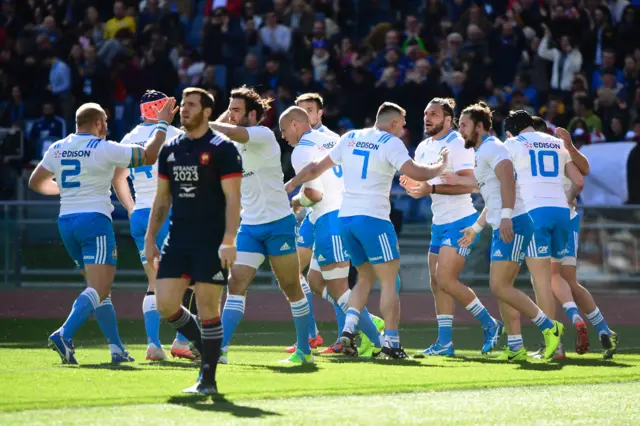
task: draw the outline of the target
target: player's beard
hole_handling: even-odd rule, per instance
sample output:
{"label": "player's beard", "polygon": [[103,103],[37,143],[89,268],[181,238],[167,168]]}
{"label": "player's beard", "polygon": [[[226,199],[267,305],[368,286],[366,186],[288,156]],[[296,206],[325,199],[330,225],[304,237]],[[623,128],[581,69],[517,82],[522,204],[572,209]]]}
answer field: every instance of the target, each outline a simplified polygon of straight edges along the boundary
{"label": "player's beard", "polygon": [[443,130],[444,126],[444,119],[443,121],[436,125],[435,125],[429,130],[428,130],[425,125],[425,133],[429,136],[431,137],[437,134]]}
{"label": "player's beard", "polygon": [[465,147],[466,149],[475,148],[477,143],[478,138],[479,140],[479,135],[478,131],[474,129],[471,134],[469,138],[465,138]]}
{"label": "player's beard", "polygon": [[187,120],[181,120],[181,125],[188,131],[192,131],[200,127],[202,124],[204,120],[204,114],[202,110],[200,113],[192,114],[192,116]]}

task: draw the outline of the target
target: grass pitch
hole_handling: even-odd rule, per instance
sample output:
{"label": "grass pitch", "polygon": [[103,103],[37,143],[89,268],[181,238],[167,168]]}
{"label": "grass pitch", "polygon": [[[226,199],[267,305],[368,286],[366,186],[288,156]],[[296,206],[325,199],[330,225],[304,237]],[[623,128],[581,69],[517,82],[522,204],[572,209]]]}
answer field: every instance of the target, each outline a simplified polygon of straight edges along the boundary
{"label": "grass pitch", "polygon": [[[0,320],[0,424],[168,424],[198,421],[237,423],[284,424],[347,421],[353,424],[389,423],[414,424],[493,424],[588,423],[639,424],[640,410],[637,397],[640,391],[640,333],[635,327],[617,327],[621,337],[620,354],[607,362],[600,358],[599,341],[592,335],[592,352],[584,357],[569,352],[569,359],[561,362],[530,361],[519,363],[502,363],[479,354],[482,337],[481,327],[454,327],[457,358],[433,358],[400,362],[354,360],[340,356],[316,357],[316,364],[299,367],[278,364],[286,355],[282,349],[294,341],[293,324],[243,322],[229,352],[231,364],[220,366],[218,384],[225,397],[214,402],[183,395],[179,391],[194,383],[199,365],[185,361],[145,362],[144,328],[141,321],[120,321],[121,335],[137,362],[116,367],[109,364],[109,352],[94,321],[81,328],[75,341],[79,366],[62,366],[56,353],[44,347],[49,333],[59,327],[61,321],[41,320]],[[401,337],[410,354],[436,340],[436,327],[431,326],[409,326],[401,330]],[[529,350],[533,350],[542,337],[536,329],[527,328],[524,337]],[[320,324],[327,345],[335,338],[335,325]],[[169,346],[173,333],[163,325],[162,341]],[[572,349],[573,330],[569,329],[565,338],[567,348]]]}

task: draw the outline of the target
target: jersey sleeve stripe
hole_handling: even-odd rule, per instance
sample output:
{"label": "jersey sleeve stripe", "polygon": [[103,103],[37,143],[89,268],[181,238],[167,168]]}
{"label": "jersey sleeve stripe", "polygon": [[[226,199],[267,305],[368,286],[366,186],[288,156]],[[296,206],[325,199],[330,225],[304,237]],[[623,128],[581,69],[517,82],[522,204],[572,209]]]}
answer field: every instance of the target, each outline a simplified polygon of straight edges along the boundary
{"label": "jersey sleeve stripe", "polygon": [[220,179],[221,180],[232,178],[242,177],[242,173],[240,172],[235,172],[233,173],[229,173],[221,176]]}
{"label": "jersey sleeve stripe", "polygon": [[144,160],[142,149],[141,147],[134,147],[131,151],[131,158],[129,166],[129,168],[135,168],[143,165],[143,158]]}
{"label": "jersey sleeve stripe", "polygon": [[166,175],[159,173],[157,174],[158,178],[160,178],[165,180],[169,180],[169,177]]}

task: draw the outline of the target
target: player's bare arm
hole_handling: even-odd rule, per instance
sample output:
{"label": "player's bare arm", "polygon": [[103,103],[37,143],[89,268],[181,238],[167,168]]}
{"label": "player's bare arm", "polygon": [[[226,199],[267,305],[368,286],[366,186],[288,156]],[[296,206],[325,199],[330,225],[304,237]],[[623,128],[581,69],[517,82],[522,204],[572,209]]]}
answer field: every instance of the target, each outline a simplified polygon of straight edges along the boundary
{"label": "player's bare arm", "polygon": [[414,180],[407,176],[401,175],[399,179],[399,182],[402,188],[404,188],[409,196],[415,199],[419,199],[424,197],[430,195],[432,190],[430,185],[426,182],[422,182]]}
{"label": "player's bare arm", "polygon": [[565,169],[565,174],[571,182],[571,187],[567,195],[567,199],[570,201],[574,200],[584,187],[584,180],[583,175],[576,164],[573,161],[566,164]]}
{"label": "player's bare arm", "polygon": [[293,178],[285,184],[285,189],[289,194],[296,188],[301,185],[319,177],[325,172],[336,165],[328,154],[325,157],[318,161],[313,161],[308,164]]}
{"label": "player's bare arm", "polygon": [[463,169],[465,170],[460,170],[453,174],[451,174],[460,179],[462,183],[448,183],[433,185],[431,189],[433,194],[457,195],[473,193],[475,189],[478,189],[477,183],[472,169]]}
{"label": "player's bare arm", "polygon": [[212,130],[217,131],[227,136],[227,137],[235,142],[242,143],[247,143],[249,139],[249,133],[246,127],[231,124],[217,121],[213,122],[209,122],[209,126]]}
{"label": "player's bare arm", "polygon": [[558,127],[556,130],[556,136],[564,142],[564,146],[570,154],[571,159],[575,164],[584,177],[590,173],[590,166],[588,160],[585,155],[578,150],[575,146],[572,141],[571,136],[567,130],[563,128]]}
{"label": "player's bare arm", "polygon": [[464,235],[458,240],[458,244],[463,247],[468,247],[475,241],[477,234],[481,232],[483,228],[487,225],[486,217],[488,209],[485,207],[476,221],[472,226],[466,228],[462,231]]}
{"label": "player's bare arm", "polygon": [[432,165],[421,165],[412,160],[406,161],[399,170],[402,174],[418,181],[428,181],[442,174],[445,170],[448,159],[448,150],[444,149],[442,152],[438,162]]}
{"label": "player's bare arm", "polygon": [[40,164],[33,170],[28,183],[29,188],[43,195],[60,195],[60,190],[57,184],[54,180],[55,175]]}
{"label": "player's bare arm", "polygon": [[515,204],[516,194],[516,184],[513,163],[509,160],[501,160],[496,166],[494,170],[496,176],[500,183],[500,187],[502,206],[500,229],[500,236],[503,241],[509,243],[514,239],[513,226],[511,216]]}
{"label": "player's bare arm", "polygon": [[220,182],[226,199],[225,220],[225,232],[221,246],[219,248],[219,254],[222,267],[228,269],[232,268],[236,259],[236,248],[235,243],[237,231],[240,223],[241,199],[241,177],[234,177],[224,179]]}
{"label": "player's bare arm", "polygon": [[156,163],[159,152],[166,139],[166,134],[168,126],[173,120],[179,108],[176,104],[176,100],[172,96],[159,111],[154,105],[153,108],[158,119],[158,124],[156,130],[153,135],[145,146],[134,146],[131,161],[128,168],[139,167],[145,165],[152,165]]}
{"label": "player's bare arm", "polygon": [[160,254],[155,242],[160,228],[168,217],[172,202],[170,182],[166,179],[159,178],[155,197],[152,206],[149,218],[149,222],[145,238],[145,257],[155,266],[155,259],[159,258]]}
{"label": "player's bare arm", "polygon": [[304,207],[311,207],[321,201],[323,197],[323,193],[321,191],[311,188],[303,187],[300,192],[296,196],[292,198],[292,209],[294,206],[294,204]]}
{"label": "player's bare arm", "polygon": [[129,174],[129,169],[121,168],[116,168],[112,181],[112,185],[118,199],[123,206],[126,210],[129,216],[130,216],[135,204],[127,178]]}
{"label": "player's bare arm", "polygon": [[440,177],[446,186],[462,186],[466,187],[471,190],[469,193],[479,189],[478,185],[473,172],[467,174],[467,170],[462,170],[456,173],[443,173]]}

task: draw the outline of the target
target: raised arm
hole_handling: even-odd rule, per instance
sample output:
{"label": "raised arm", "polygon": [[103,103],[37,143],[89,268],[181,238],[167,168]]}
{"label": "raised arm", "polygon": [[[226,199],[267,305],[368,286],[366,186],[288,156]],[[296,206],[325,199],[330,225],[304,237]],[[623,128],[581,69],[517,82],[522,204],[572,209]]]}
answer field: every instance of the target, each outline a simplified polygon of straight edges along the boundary
{"label": "raised arm", "polygon": [[[235,142],[246,144],[249,140],[249,132],[246,127],[238,126],[221,121],[216,121],[214,122],[209,122],[209,127],[213,130],[217,131],[225,135]],[[226,115],[224,113],[218,120],[224,119],[225,122],[227,117],[223,118]]]}
{"label": "raised arm", "polygon": [[172,96],[159,111],[155,106],[153,107],[158,119],[158,124],[154,133],[149,142],[142,147],[137,147],[137,149],[133,149],[132,157],[130,167],[138,167],[144,165],[152,165],[157,162],[158,154],[166,139],[167,130],[170,123],[172,123],[176,113],[180,109],[176,106],[176,100]]}
{"label": "raised arm", "polygon": [[402,174],[418,181],[428,181],[442,174],[445,170],[448,159],[448,152],[446,149],[441,152],[441,155],[437,163],[433,165],[421,165],[410,159],[401,166],[399,170]]}
{"label": "raised arm", "polygon": [[558,127],[556,130],[556,136],[561,139],[564,143],[565,147],[569,153],[571,160],[577,167],[583,176],[587,176],[590,172],[590,167],[589,162],[586,156],[577,149],[573,143],[571,136],[568,131],[563,128]]}
{"label": "raised arm", "polygon": [[120,202],[126,210],[129,216],[130,216],[133,210],[135,203],[131,193],[130,187],[127,178],[129,174],[129,169],[121,168],[116,168],[112,181],[112,185],[115,191],[116,195]]}
{"label": "raised arm", "polygon": [[574,162],[568,162],[565,167],[565,175],[570,179],[571,183],[571,187],[567,195],[568,201],[573,201],[582,190],[584,187],[584,179],[582,173]]}

